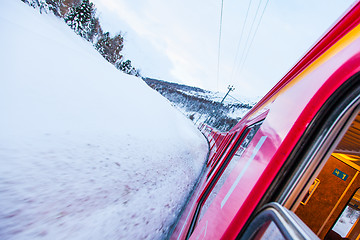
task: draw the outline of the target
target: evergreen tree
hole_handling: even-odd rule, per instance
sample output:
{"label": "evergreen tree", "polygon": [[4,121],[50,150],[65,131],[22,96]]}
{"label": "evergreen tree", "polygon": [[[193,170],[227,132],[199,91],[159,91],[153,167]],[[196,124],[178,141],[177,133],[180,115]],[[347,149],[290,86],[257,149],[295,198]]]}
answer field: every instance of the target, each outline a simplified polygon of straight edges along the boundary
{"label": "evergreen tree", "polygon": [[88,37],[89,41],[93,42],[97,42],[96,41],[103,33],[100,23],[98,18],[92,18],[89,25]]}
{"label": "evergreen tree", "polygon": [[128,74],[130,74],[132,69],[131,61],[129,60],[127,60],[123,62],[120,65],[119,70],[120,70]]}
{"label": "evergreen tree", "polygon": [[89,0],[83,0],[83,1],[80,6],[75,7],[71,7],[68,13],[64,18],[65,22],[77,33],[81,36],[85,38],[86,40],[91,41],[92,40],[90,36],[92,35],[94,24],[94,20],[95,11],[93,3],[90,3]]}
{"label": "evergreen tree", "polygon": [[141,77],[140,70],[138,70],[134,67],[132,65],[131,60],[125,60],[127,61],[123,61],[116,64],[115,66],[120,70],[127,74],[136,76],[137,77]]}
{"label": "evergreen tree", "polygon": [[116,66],[120,66],[121,64],[120,63],[123,56],[120,53],[123,48],[123,37],[119,34],[114,37],[115,38],[110,38],[110,36],[109,32],[107,32],[101,36],[95,45],[96,48],[103,57],[108,61]]}
{"label": "evergreen tree", "polygon": [[46,0],[46,2],[48,6],[49,11],[53,12],[53,13],[55,16],[59,17],[61,16],[60,9],[61,4],[62,6],[63,0]]}
{"label": "evergreen tree", "polygon": [[41,13],[44,12],[48,13],[53,12],[57,17],[62,17],[67,24],[80,36],[93,43],[95,47],[106,60],[115,65],[116,68],[128,74],[140,77],[140,71],[133,67],[130,60],[123,61],[123,57],[121,54],[122,48],[123,50],[124,39],[120,33],[111,38],[109,32],[103,33],[100,23],[98,18],[95,17],[96,11],[94,4],[88,0],[20,0],[35,8],[39,8]]}
{"label": "evergreen tree", "polygon": [[98,51],[105,59],[109,61],[109,53],[110,39],[109,32],[107,32],[103,34],[102,35],[98,41],[95,45],[95,47]]}
{"label": "evergreen tree", "polygon": [[74,28],[75,32],[78,27],[78,22],[77,17],[76,8],[70,8],[68,13],[65,17],[64,19],[68,26],[69,25],[73,30]]}
{"label": "evergreen tree", "polygon": [[119,53],[122,51],[123,47],[123,42],[124,40],[120,33],[118,34],[110,40],[110,47],[109,51],[111,52],[111,57],[110,62],[114,64],[115,64],[120,61],[122,61],[121,60],[123,56]]}
{"label": "evergreen tree", "polygon": [[77,10],[78,14],[79,29],[81,33],[87,32],[89,25],[90,25],[94,9],[93,8],[93,3],[90,3],[89,0],[84,0]]}
{"label": "evergreen tree", "polygon": [[[75,8],[75,7],[80,5],[82,2],[82,0],[59,0],[62,2],[59,4],[60,10],[60,14],[64,19],[67,14],[68,14],[71,8]],[[56,1],[58,0],[53,0]]]}

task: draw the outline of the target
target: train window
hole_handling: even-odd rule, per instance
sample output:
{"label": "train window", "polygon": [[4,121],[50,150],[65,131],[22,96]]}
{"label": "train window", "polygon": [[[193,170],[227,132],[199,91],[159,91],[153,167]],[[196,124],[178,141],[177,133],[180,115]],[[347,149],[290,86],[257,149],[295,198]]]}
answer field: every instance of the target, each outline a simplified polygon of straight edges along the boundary
{"label": "train window", "polygon": [[340,236],[343,238],[353,239],[357,237],[360,233],[360,220],[359,222],[360,216],[360,190],[358,189],[352,197],[339,217],[334,225],[331,230],[327,233],[326,238],[330,238],[331,235],[336,236],[334,235]]}
{"label": "train window", "polygon": [[360,235],[360,223],[357,224],[360,214],[360,190],[360,183],[360,112],[357,112],[355,119],[351,121],[342,138],[338,142],[331,154],[326,160],[318,173],[314,182],[308,189],[302,203],[294,209],[295,214],[322,239],[339,239],[343,238],[352,239],[358,239]]}
{"label": "train window", "polygon": [[263,209],[254,219],[247,228],[243,235],[241,236],[240,240],[249,240],[247,239],[256,240],[273,240],[271,239],[284,240],[297,239],[314,240],[319,238],[294,214],[279,204],[277,203],[270,203],[272,204],[265,205]]}
{"label": "train window", "polygon": [[232,169],[233,169],[243,153],[259,129],[263,121],[260,121],[246,128],[242,133],[242,135],[237,138],[237,142],[231,150],[228,156],[219,168],[215,175],[212,179],[208,188],[207,188],[199,201],[188,232],[186,239],[190,237],[196,225],[201,219],[204,215],[213,200],[229,175]]}
{"label": "train window", "polygon": [[214,161],[211,165],[211,169],[208,174],[207,177],[208,178],[212,175],[215,169],[217,169],[218,164],[221,162],[221,159],[227,156],[229,151],[229,146],[232,146],[235,141],[240,137],[236,135],[239,133],[234,133],[227,139],[227,143],[224,143],[223,147],[219,149],[219,154],[216,154],[212,157],[217,158],[212,160]]}
{"label": "train window", "polygon": [[[310,124],[280,172],[270,187],[259,206],[262,206],[268,202],[274,201],[290,211],[320,239],[328,240],[333,239],[360,239],[360,201],[360,163],[360,88],[357,74],[334,93],[332,97],[327,101]],[[252,222],[250,222],[242,231],[239,236],[243,236]]]}
{"label": "train window", "polygon": [[[266,208],[260,211],[241,234],[241,239],[322,239],[326,240],[341,239],[347,239],[356,240],[360,239],[360,118],[360,105],[356,105],[348,109],[346,114],[331,128],[333,136],[322,133],[328,142],[324,142],[321,138],[316,139],[327,148],[323,153],[321,148],[317,145],[311,146],[317,151],[316,154],[309,154],[310,165],[306,165],[306,170],[303,174],[302,178],[297,179],[296,185],[291,190],[290,194],[283,193],[278,200],[279,203],[271,203],[270,208]],[[289,236],[295,232],[302,233],[306,232],[306,236]],[[280,199],[285,196],[289,197],[286,202]],[[315,169],[311,164],[317,165]],[[312,149],[305,153],[311,153]],[[291,183],[295,179],[289,179]],[[296,189],[301,186],[301,190]],[[275,209],[271,208],[275,204]],[[279,215],[283,215],[282,217],[278,218]]]}
{"label": "train window", "polygon": [[272,221],[269,220],[269,221],[260,226],[260,228],[256,233],[252,240],[259,240],[257,239],[270,240],[274,239],[281,240],[286,240],[286,239],[281,232],[281,231],[277,225]]}
{"label": "train window", "polygon": [[200,211],[198,222],[200,221],[207,210],[218,193],[228,177],[238,162],[244,152],[260,127],[262,123],[263,122],[259,122],[259,123],[254,124],[249,127],[244,132],[244,138],[239,138],[239,143],[242,143],[234,147],[234,148],[238,147],[234,155],[230,155],[228,160],[224,163],[224,167],[225,169],[221,175],[221,176],[216,179],[217,181],[215,185],[202,205],[201,212]]}

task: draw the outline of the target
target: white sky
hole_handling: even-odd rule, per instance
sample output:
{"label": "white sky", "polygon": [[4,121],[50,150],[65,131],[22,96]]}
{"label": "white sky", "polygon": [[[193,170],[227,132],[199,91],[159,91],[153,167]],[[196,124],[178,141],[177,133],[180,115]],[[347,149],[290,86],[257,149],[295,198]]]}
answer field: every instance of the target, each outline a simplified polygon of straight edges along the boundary
{"label": "white sky", "polygon": [[[112,33],[123,32],[126,40],[124,50],[125,58],[132,60],[133,65],[141,69],[143,75],[168,81],[177,82],[212,90],[226,92],[228,84],[235,85],[235,94],[247,96],[262,96],[268,92],[344,12],[353,4],[354,0],[270,0],[266,6],[267,0],[255,0],[251,1],[246,24],[245,19],[250,0],[224,0],[219,79],[217,77],[218,53],[221,0],[92,0],[96,6],[104,29]],[[265,6],[266,8],[254,39],[253,36]],[[246,58],[245,46],[249,47],[252,42]],[[251,25],[253,28],[249,36]],[[258,15],[256,14],[259,5]]]}

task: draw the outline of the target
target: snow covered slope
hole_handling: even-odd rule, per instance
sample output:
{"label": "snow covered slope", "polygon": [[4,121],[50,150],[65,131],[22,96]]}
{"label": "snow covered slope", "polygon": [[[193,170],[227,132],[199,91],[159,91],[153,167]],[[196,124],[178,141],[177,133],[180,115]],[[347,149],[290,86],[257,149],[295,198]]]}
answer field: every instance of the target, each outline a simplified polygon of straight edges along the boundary
{"label": "snow covered slope", "polygon": [[[250,99],[245,97],[237,98],[225,93],[214,92],[195,87],[148,78],[144,78],[144,80],[149,86],[157,91],[171,102],[173,106],[177,108],[185,115],[198,124],[205,122],[212,127],[220,131],[229,131],[256,103],[260,99],[254,98]],[[222,102],[225,95],[228,97]]]}
{"label": "snow covered slope", "polygon": [[0,239],[159,239],[164,237],[175,220],[202,168],[207,152],[207,145],[204,139],[188,119],[171,107],[166,100],[150,88],[140,79],[123,74],[108,63],[86,42],[76,35],[60,20],[53,16],[40,14],[20,1],[0,1],[0,26],[3,34],[0,40],[0,167]]}

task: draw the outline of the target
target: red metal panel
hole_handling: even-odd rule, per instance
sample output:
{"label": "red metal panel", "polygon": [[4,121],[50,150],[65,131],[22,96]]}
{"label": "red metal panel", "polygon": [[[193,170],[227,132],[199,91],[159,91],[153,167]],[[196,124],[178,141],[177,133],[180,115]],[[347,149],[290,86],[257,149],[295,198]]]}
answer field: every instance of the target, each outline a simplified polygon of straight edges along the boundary
{"label": "red metal panel", "polygon": [[[335,58],[331,59],[303,78],[290,88],[278,95],[276,101],[272,103],[269,113],[261,128],[261,136],[267,136],[268,140],[264,146],[259,150],[255,159],[248,168],[241,180],[225,204],[221,209],[221,203],[235,180],[235,176],[239,176],[243,168],[245,163],[240,164],[227,181],[222,190],[218,195],[216,199],[195,230],[192,236],[198,236],[204,233],[204,228],[207,228],[206,233],[206,239],[218,239],[222,237],[225,239],[233,239],[237,234],[252,212],[282,165],[289,155],[310,122],[324,103],[338,87],[346,81],[351,76],[360,71],[360,39],[359,38],[339,53]],[[251,157],[251,149],[250,146],[242,159],[245,161]],[[253,149],[257,140],[254,139]]]}

